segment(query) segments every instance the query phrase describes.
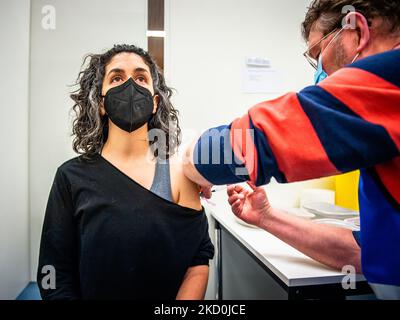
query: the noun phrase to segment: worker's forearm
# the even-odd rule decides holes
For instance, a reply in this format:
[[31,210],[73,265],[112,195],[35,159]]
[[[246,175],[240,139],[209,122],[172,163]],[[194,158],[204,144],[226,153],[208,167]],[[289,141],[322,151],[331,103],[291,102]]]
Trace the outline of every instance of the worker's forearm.
[[311,221],[291,216],[286,213],[276,209],[272,209],[267,217],[262,220],[260,227],[267,231],[311,258],[333,268],[340,270],[347,265],[354,266],[357,272],[361,272],[361,267],[360,248],[356,242],[350,230],[321,225]]

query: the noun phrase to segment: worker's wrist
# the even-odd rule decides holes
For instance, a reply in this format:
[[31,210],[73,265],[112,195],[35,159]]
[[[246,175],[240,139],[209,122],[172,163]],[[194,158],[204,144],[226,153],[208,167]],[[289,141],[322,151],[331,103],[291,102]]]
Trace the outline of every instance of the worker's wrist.
[[270,207],[268,207],[264,209],[259,222],[258,227],[267,231],[271,230],[274,223],[276,222],[277,218],[277,213],[275,209],[269,206]]

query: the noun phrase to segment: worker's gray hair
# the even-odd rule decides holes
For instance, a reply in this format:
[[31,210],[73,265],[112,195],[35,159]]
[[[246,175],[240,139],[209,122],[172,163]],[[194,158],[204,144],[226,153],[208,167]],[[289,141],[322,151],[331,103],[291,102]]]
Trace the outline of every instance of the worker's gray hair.
[[400,6],[398,0],[314,0],[310,5],[304,21],[302,24],[302,30],[303,38],[308,41],[311,31],[314,26],[325,35],[326,35],[338,28],[343,27],[343,20],[349,11],[342,9],[349,8],[353,8],[355,12],[358,12],[364,15],[370,25],[374,18],[382,18],[381,31],[387,34],[400,32]]

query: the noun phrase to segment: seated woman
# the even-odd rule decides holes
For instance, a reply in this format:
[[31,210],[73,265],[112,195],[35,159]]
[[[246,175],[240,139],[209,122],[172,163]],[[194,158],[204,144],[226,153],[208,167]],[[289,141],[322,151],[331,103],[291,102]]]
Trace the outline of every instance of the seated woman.
[[[208,281],[208,264],[214,253],[214,248],[209,238],[207,218],[200,203],[198,188],[183,175],[179,161],[172,161],[180,140],[180,130],[176,111],[170,101],[171,89],[166,86],[163,75],[147,52],[132,45],[117,45],[105,53],[89,55],[87,68],[80,72],[77,82],[79,89],[70,96],[75,102],[74,109],[76,117],[73,123],[74,149],[80,156],[66,162],[58,168],[48,200],[42,234],[37,279],[43,299],[203,299]],[[55,270],[55,283],[49,285],[50,271]]]

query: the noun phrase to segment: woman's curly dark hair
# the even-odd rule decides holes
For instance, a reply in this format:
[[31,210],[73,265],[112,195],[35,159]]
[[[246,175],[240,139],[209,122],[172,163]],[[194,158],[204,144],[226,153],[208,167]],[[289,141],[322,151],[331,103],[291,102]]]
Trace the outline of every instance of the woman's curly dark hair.
[[181,131],[178,118],[178,112],[171,103],[172,89],[167,86],[163,75],[153,59],[145,50],[133,45],[122,44],[115,46],[103,54],[88,54],[84,59],[82,66],[88,65],[79,74],[75,84],[79,87],[70,96],[75,103],[72,109],[75,114],[73,122],[72,136],[74,136],[73,145],[73,150],[87,159],[100,152],[108,136],[108,117],[100,114],[101,97],[103,80],[105,75],[105,68],[114,56],[120,53],[134,53],[141,56],[150,69],[155,93],[159,98],[158,107],[156,113],[149,122],[149,131],[156,129],[160,130],[164,133],[166,141],[164,147],[157,147],[157,136],[152,142],[150,138],[150,144],[153,150],[154,156],[160,156],[159,149],[163,149],[167,158],[175,153],[177,148],[181,142]]

